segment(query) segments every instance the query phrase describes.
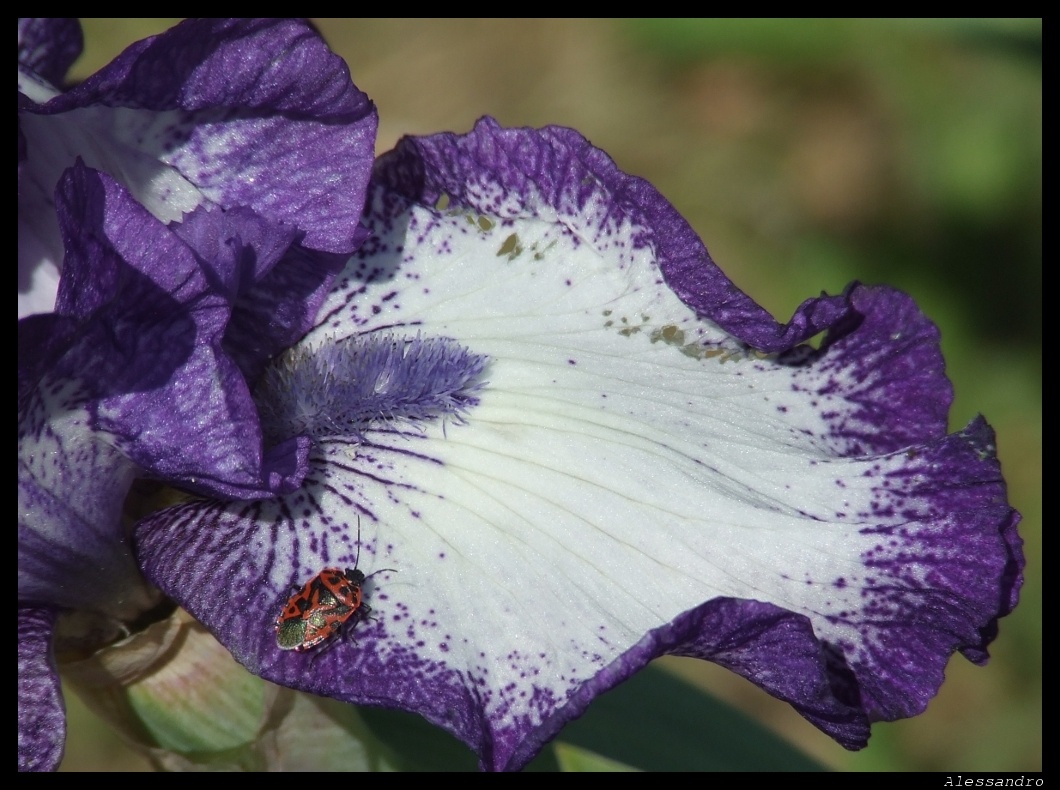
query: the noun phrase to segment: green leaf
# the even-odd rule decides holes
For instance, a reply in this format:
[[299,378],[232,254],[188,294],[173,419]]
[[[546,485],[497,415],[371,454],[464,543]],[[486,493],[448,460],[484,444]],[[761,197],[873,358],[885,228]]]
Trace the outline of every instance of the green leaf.
[[553,749],[562,772],[631,772],[639,770],[632,767],[602,756],[594,752],[565,743],[556,741],[553,745]]
[[402,711],[361,707],[360,711],[362,718],[376,737],[394,752],[404,770],[412,771],[455,772],[477,771],[478,759],[468,747],[441,729],[425,721],[420,716]]
[[742,713],[685,682],[657,668],[649,667],[621,685],[597,698],[583,717],[567,725],[559,736],[562,740],[628,765],[648,771],[822,771],[823,767]]

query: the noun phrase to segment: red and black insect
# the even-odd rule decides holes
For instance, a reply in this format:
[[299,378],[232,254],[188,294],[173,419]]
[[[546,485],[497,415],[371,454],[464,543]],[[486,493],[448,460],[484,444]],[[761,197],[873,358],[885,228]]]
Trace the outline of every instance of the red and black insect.
[[[353,569],[325,568],[291,596],[276,621],[275,631],[278,648],[285,650],[307,651],[337,635],[345,628],[351,628],[364,619],[368,619],[373,609],[364,600],[363,584],[368,577],[356,567],[357,560]],[[358,523],[358,560],[360,527]],[[380,569],[372,574],[394,569]]]

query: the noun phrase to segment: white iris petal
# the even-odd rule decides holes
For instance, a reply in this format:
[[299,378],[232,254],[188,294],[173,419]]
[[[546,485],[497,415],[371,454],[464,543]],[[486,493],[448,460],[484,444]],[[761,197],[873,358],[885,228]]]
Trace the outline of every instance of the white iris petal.
[[[491,358],[487,383],[463,425],[427,425],[417,432],[365,431],[364,442],[322,442],[326,489],[318,503],[322,514],[370,513],[376,530],[373,564],[399,569],[379,585],[375,607],[395,652],[414,644],[420,661],[458,668],[495,690],[485,706],[492,719],[539,717],[541,699],[561,700],[651,631],[708,599],[724,596],[764,601],[821,619],[856,607],[862,556],[878,539],[858,532],[857,523],[869,507],[873,487],[852,484],[837,498],[837,479],[868,480],[882,473],[888,461],[835,460],[815,437],[827,431],[819,413],[791,393],[798,371],[747,350],[712,323],[701,319],[665,285],[649,250],[631,244],[636,228],[599,225],[593,237],[535,219],[510,221],[463,211],[413,208],[364,260],[351,261],[345,281],[322,311],[327,318],[306,343],[334,342],[335,336],[380,332],[455,338],[473,352]],[[387,275],[363,281],[365,271],[391,271],[399,254],[399,288]]]

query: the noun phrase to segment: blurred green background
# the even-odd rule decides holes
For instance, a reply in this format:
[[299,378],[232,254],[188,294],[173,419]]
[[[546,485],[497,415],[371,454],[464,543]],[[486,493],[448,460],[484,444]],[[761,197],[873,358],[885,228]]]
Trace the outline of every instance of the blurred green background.
[[[660,662],[745,711],[825,765],[841,770],[1041,770],[1041,494],[1042,20],[317,20],[318,27],[381,111],[379,151],[388,150],[401,135],[468,130],[478,116],[489,113],[507,125],[560,124],[577,128],[628,172],[648,178],[700,232],[715,259],[735,282],[784,321],[806,297],[841,290],[851,279],[892,284],[911,293],[938,324],[956,395],[951,427],[960,428],[981,411],[994,426],[1012,503],[1022,512],[1028,564],[1020,607],[1004,621],[985,669],[955,657],[941,692],[922,717],[876,726],[870,747],[849,754],[776,700],[722,669],[695,660]],[[65,770],[140,768],[147,764],[117,742],[73,699]],[[177,20],[87,19],[85,54],[75,67],[76,79],[89,75],[132,41],[165,29]]]

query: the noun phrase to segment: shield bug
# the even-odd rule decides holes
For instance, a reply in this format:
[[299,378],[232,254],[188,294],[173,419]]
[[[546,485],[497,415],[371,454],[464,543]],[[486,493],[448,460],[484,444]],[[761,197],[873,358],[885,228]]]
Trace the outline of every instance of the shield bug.
[[[345,628],[352,628],[363,619],[368,619],[372,611],[364,598],[363,584],[368,577],[358,569],[360,542],[360,524],[358,520],[358,553],[354,568],[344,570],[334,567],[325,568],[292,594],[276,621],[275,631],[277,644],[280,649],[301,652],[309,650],[337,635]],[[376,571],[368,576],[395,569],[385,568]]]

